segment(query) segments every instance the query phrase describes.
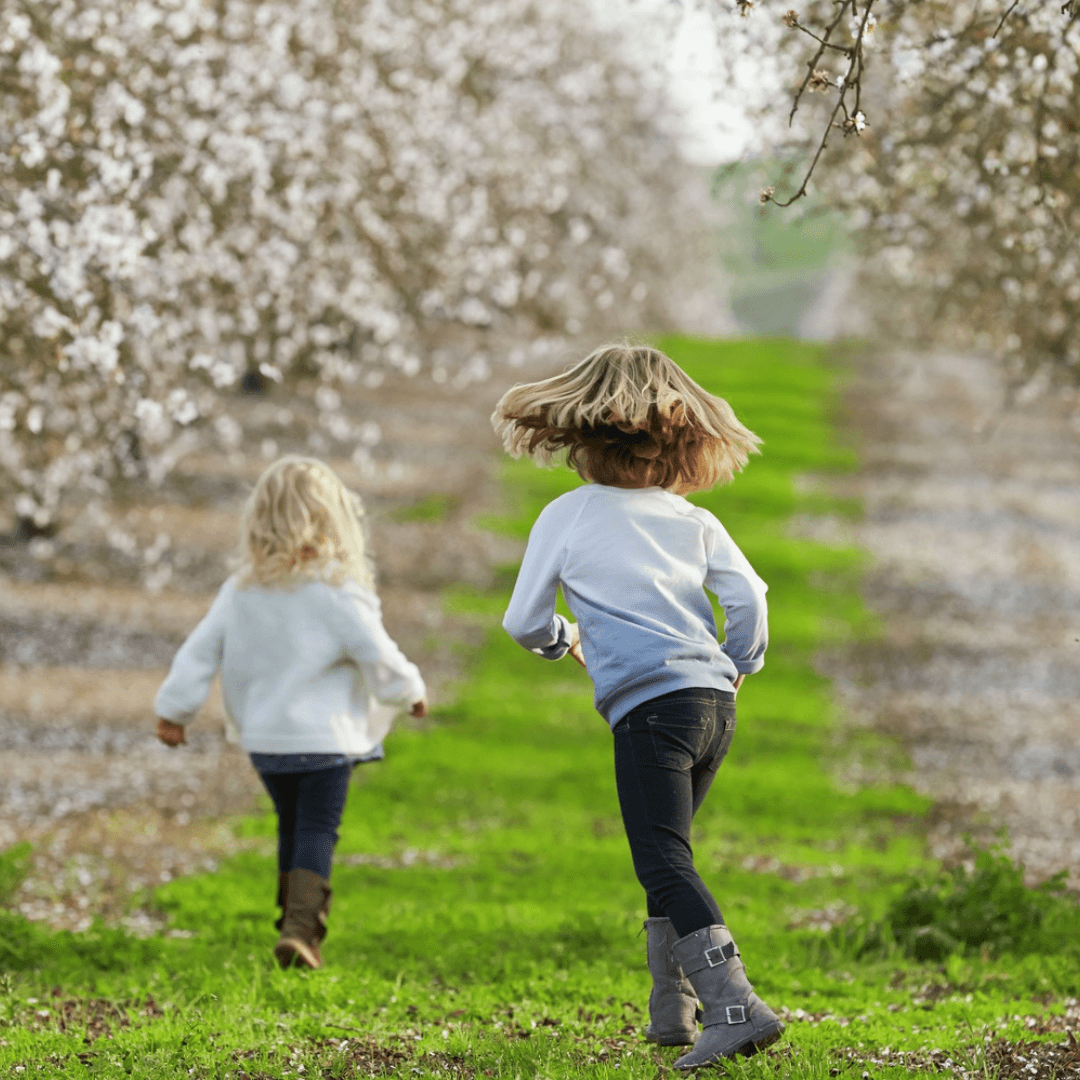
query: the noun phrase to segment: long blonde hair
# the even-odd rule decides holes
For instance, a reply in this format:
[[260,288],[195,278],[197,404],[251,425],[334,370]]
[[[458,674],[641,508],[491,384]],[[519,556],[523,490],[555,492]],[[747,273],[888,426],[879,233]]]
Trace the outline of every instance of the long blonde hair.
[[742,424],[724,399],[706,392],[662,352],[650,347],[621,342],[603,345],[563,373],[538,382],[513,386],[499,401],[490,419],[510,456],[528,455],[540,464],[549,464],[564,450],[567,464],[589,481],[623,487],[656,486],[700,491],[731,480],[762,441]]
[[252,585],[279,585],[315,579],[339,584],[349,577],[372,589],[375,578],[362,525],[363,509],[359,497],[350,491],[327,465],[317,459],[288,455],[271,464],[259,478],[243,512],[238,576],[241,587]]

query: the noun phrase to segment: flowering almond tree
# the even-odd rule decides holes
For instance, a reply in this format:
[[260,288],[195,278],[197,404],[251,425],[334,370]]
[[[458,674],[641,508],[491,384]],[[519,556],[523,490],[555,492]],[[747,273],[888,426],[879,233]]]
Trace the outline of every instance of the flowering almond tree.
[[786,140],[772,128],[769,152],[786,151],[792,164],[788,174],[762,192],[762,201],[789,205],[807,196],[814,176],[825,199],[849,211],[866,255],[863,301],[876,296],[879,327],[904,337],[950,341],[995,352],[1009,360],[1014,390],[1041,373],[1047,383],[1080,381],[1080,48],[1080,5],[1073,0],[809,0],[796,9],[787,1],[714,5],[718,24],[761,21],[755,33],[777,43],[776,56],[796,75],[785,112],[800,126]]
[[344,441],[356,435],[333,387],[394,369],[412,375],[428,362],[450,327],[503,328],[531,335],[573,333],[651,303],[664,272],[663,249],[694,228],[680,213],[681,178],[656,95],[643,95],[633,72],[605,56],[569,4],[494,0],[1,0],[0,19],[0,490],[25,522],[47,529],[68,493],[102,493],[124,476],[160,480],[215,415],[226,438],[235,427],[221,416],[221,396],[253,369],[276,381],[303,374],[321,384],[316,398],[327,433]]
[[912,331],[1001,354],[1009,365],[1013,392],[1041,373],[1048,383],[1080,383],[1080,18],[1060,3],[1009,4],[1010,10],[991,11],[985,3],[930,1],[905,8],[895,30],[899,44],[885,51],[877,80],[889,113],[862,140],[845,168],[828,178],[831,196],[854,210],[869,258],[865,280],[890,302],[879,305],[882,327],[912,337]]

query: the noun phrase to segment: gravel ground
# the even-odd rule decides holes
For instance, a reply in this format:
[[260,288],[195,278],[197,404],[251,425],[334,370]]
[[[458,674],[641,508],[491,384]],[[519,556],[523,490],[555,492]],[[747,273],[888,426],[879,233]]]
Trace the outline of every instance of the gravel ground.
[[1067,867],[1073,887],[1080,887],[1080,529],[1080,401],[1063,393],[1002,409],[1005,391],[993,364],[973,357],[879,354],[866,363],[848,398],[848,415],[860,445],[861,471],[845,488],[864,502],[865,517],[857,526],[833,527],[833,533],[866,549],[874,559],[865,594],[870,607],[882,617],[883,639],[829,662],[843,700],[855,720],[901,738],[912,759],[911,783],[937,800],[931,835],[933,852],[948,859],[962,853],[965,829],[986,841],[998,827],[1007,827],[1013,851],[1036,880]]

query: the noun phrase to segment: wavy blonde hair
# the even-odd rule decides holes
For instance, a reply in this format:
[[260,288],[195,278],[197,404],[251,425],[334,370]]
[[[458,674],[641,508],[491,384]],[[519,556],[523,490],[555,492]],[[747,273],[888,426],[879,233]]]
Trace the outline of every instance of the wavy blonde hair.
[[271,464],[259,478],[243,512],[238,576],[241,587],[251,585],[279,585],[315,579],[338,584],[351,577],[371,589],[374,585],[374,571],[366,549],[362,504],[329,467],[317,459],[289,455]]
[[564,450],[567,464],[589,481],[620,487],[658,486],[682,491],[703,490],[731,480],[762,441],[738,420],[728,402],[703,390],[667,356],[655,348],[623,342],[603,345],[563,373],[535,383],[514,385],[499,401],[491,418],[493,426],[511,457],[530,456],[540,464],[550,464]]

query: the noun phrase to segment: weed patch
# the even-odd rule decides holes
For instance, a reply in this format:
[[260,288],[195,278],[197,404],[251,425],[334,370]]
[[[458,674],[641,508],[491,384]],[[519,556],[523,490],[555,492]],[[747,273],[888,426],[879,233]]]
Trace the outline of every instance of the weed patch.
[[1080,908],[1066,890],[1066,869],[1036,887],[1026,885],[1023,865],[1013,861],[1007,853],[1007,842],[1001,839],[997,844],[973,849],[971,865],[962,864],[912,878],[900,894],[889,903],[884,918],[865,927],[856,923],[839,929],[833,936],[838,942],[855,942],[857,954],[882,954],[896,948],[917,961],[940,961],[951,955],[979,953],[988,956],[1064,953],[1075,958],[1080,972]]
[[84,932],[49,931],[17,914],[0,910],[0,969],[10,973],[47,970],[59,978],[75,974],[82,977],[91,972],[119,972],[139,968],[158,959],[162,954],[162,941],[156,938],[140,939],[117,927],[107,927],[99,922]]

